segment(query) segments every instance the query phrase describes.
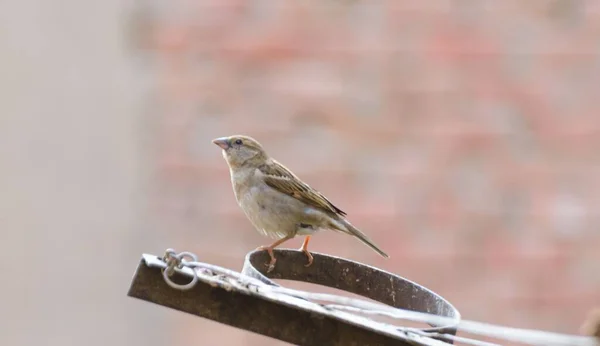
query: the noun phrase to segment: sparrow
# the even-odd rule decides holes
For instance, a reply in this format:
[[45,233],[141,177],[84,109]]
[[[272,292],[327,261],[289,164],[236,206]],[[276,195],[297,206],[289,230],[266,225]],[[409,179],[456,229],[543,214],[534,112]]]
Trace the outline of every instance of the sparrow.
[[232,186],[238,204],[246,216],[259,233],[277,240],[268,246],[259,246],[257,250],[267,250],[270,257],[267,273],[275,268],[276,259],[273,253],[274,248],[297,236],[306,236],[300,249],[308,258],[307,267],[313,263],[313,257],[308,250],[308,243],[312,235],[321,230],[332,230],[356,237],[382,256],[388,258],[389,256],[370,240],[365,234],[355,227],[345,218],[346,213],[337,207],[318,191],[309,186],[282,164],[269,156],[258,141],[250,137],[242,135],[232,135],[232,136],[216,138],[212,142],[221,148],[223,156],[229,167]]

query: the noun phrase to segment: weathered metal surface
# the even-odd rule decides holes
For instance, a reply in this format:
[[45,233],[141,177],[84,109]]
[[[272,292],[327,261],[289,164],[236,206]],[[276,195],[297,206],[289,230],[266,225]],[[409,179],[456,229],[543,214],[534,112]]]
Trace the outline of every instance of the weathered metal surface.
[[432,291],[418,284],[394,274],[357,262],[337,257],[313,252],[314,262],[310,267],[305,267],[306,257],[302,252],[284,249],[276,249],[274,252],[278,262],[271,273],[266,272],[269,255],[264,251],[254,251],[247,254],[242,273],[270,284],[278,285],[268,278],[282,279],[306,282],[334,288],[360,295],[397,308],[432,314],[455,319],[455,324],[444,326],[437,326],[422,329],[425,331],[456,335],[456,327],[460,320],[460,314],[449,302]]
[[[128,295],[239,328],[299,345],[439,345],[445,343],[429,338],[399,333],[386,333],[368,324],[349,320],[330,314],[320,312],[303,305],[285,301],[275,301],[259,294],[250,294],[234,287],[225,287],[200,281],[190,290],[178,290],[171,287],[164,281],[161,267],[149,266],[147,260],[142,260],[134,275]],[[390,273],[340,258],[313,253],[315,260],[311,267],[304,267],[306,257],[299,251],[281,249],[274,252],[278,260],[274,271],[268,274],[270,278],[303,281],[333,287],[364,296],[395,307],[455,318],[458,324],[459,314],[449,303],[428,289]],[[247,275],[257,278],[266,283],[275,284],[265,276],[268,256],[265,252],[251,252],[247,256],[243,271]],[[190,277],[184,273],[176,273],[170,278],[177,283],[184,284],[190,281]],[[452,326],[438,326],[427,330],[454,334],[456,329]]]

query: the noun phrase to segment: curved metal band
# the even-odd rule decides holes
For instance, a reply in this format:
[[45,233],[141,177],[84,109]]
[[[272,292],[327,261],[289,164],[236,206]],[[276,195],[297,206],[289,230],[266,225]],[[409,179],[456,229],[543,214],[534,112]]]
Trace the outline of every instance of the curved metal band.
[[254,251],[247,254],[244,263],[242,273],[260,280],[267,284],[280,286],[270,279],[283,279],[317,284],[350,292],[397,308],[449,317],[455,320],[455,324],[420,329],[427,332],[435,332],[456,335],[457,327],[460,320],[460,314],[456,308],[442,297],[425,287],[397,275],[358,262],[319,253],[311,252],[314,257],[314,263],[309,267],[305,267],[307,259],[305,255],[300,251],[288,249],[275,249],[274,253],[277,259],[276,266],[272,272],[266,273],[269,257],[267,251]]

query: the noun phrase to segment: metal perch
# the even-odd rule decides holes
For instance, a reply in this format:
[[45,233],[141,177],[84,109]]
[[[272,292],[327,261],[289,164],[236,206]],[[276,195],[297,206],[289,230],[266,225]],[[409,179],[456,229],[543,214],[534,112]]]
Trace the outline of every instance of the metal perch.
[[[137,298],[298,345],[447,345],[453,342],[444,335],[454,336],[460,320],[460,314],[449,302],[429,289],[396,275],[367,265],[337,257],[315,253],[313,266],[305,267],[305,255],[297,250],[276,249],[277,264],[273,272],[267,273],[268,254],[263,251],[255,251],[247,254],[241,274],[221,267],[198,262],[189,254],[176,255],[171,249],[163,259],[153,255],[144,255],[134,275],[128,295]],[[364,316],[369,314],[369,307],[382,305],[351,298],[292,290],[282,287],[269,279],[281,279],[301,281],[335,288],[363,296],[395,308],[438,316],[446,323],[433,325],[429,328],[404,328],[372,320]],[[316,302],[322,300],[336,303],[331,305]]]

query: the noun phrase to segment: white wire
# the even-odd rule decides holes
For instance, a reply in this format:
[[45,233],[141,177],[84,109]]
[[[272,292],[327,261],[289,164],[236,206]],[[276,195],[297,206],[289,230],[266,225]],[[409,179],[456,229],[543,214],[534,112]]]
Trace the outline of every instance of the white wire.
[[[423,336],[431,337],[435,337],[439,339],[444,339],[454,341],[458,341],[467,344],[477,346],[501,346],[498,344],[492,343],[475,340],[456,336],[449,334],[445,334],[434,332],[427,332],[414,328],[407,328],[405,329]],[[368,314],[373,314],[373,311],[368,311],[353,307],[349,306],[339,305],[327,305],[326,307],[330,308],[334,308],[338,310],[352,311],[357,313]],[[391,317],[387,313],[386,316]]]

